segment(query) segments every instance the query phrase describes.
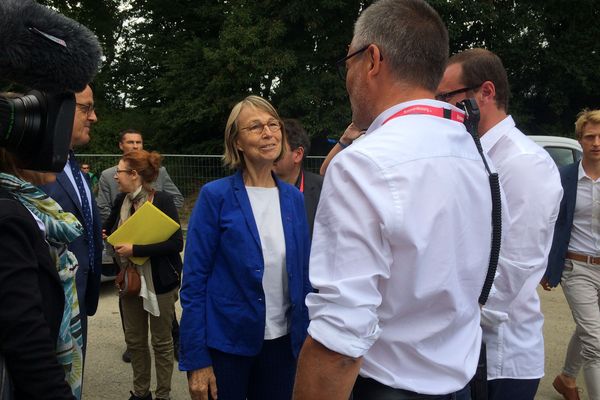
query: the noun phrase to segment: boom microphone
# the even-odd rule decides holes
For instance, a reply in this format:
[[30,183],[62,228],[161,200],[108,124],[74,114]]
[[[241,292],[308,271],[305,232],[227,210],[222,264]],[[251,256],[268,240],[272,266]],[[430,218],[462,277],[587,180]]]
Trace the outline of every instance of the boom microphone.
[[69,92],[80,92],[91,82],[99,67],[102,54],[100,45],[96,37],[89,29],[75,21],[30,0],[0,0],[0,79],[7,79],[31,88],[52,93]]

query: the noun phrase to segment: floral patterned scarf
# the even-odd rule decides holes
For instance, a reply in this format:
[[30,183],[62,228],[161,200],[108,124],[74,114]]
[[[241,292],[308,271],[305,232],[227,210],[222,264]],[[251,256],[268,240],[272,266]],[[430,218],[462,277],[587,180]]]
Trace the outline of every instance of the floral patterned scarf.
[[5,189],[18,201],[26,207],[29,211],[43,222],[45,229],[45,238],[49,245],[50,253],[55,262],[59,277],[62,283],[65,296],[65,303],[56,350],[58,362],[64,367],[67,382],[71,387],[74,395],[77,399],[81,399],[81,394],[83,359],[82,349],[83,343],[81,321],[79,306],[75,283],[75,276],[78,266],[77,258],[67,249],[67,245],[83,233],[83,227],[74,215],[63,211],[58,203],[33,185],[10,174],[0,173],[0,187]]

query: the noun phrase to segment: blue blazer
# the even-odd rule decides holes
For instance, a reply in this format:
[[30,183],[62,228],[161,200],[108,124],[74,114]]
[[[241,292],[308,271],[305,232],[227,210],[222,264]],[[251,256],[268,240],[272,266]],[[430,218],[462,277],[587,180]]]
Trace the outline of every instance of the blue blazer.
[[[94,315],[98,305],[102,264],[102,253],[103,245],[101,229],[101,220],[96,202],[92,193],[92,202],[91,207],[93,222],[94,254],[94,271],[90,270],[90,259],[85,234],[79,237],[69,244],[69,248],[75,255],[79,264],[76,276],[76,285],[80,310],[83,317]],[[54,183],[41,186],[41,189],[57,202],[63,210],[74,214],[83,225],[83,211],[75,188],[64,171],[58,174]],[[84,339],[86,334],[85,318],[83,318],[84,328]]]
[[[184,261],[182,286],[180,296],[183,309],[180,332],[180,360],[179,365],[181,370],[194,370],[212,365],[209,348],[236,355],[253,356],[259,353],[263,344],[265,328],[265,303],[262,283],[264,264],[259,235],[241,172],[204,185],[189,221]],[[290,333],[293,354],[297,357],[307,333],[308,314],[304,299],[311,290],[308,274],[310,243],[302,194],[294,187],[274,177],[279,191],[280,206],[286,247],[286,263],[290,301]]]
[[561,201],[558,218],[555,225],[553,241],[549,256],[546,276],[551,287],[555,287],[560,283],[567,251],[570,239],[576,202],[578,180],[579,162],[564,166],[559,169],[564,193]]

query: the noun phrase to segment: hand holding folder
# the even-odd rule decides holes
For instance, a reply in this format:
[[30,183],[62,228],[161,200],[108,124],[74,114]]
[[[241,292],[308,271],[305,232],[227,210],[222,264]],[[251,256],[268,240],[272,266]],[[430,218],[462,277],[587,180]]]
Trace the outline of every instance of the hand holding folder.
[[[106,240],[113,246],[124,243],[130,243],[140,245],[152,244],[162,242],[166,240],[179,229],[180,225],[160,210],[150,202],[146,202],[115,231]],[[149,257],[131,257],[130,260],[137,265],[142,265]]]

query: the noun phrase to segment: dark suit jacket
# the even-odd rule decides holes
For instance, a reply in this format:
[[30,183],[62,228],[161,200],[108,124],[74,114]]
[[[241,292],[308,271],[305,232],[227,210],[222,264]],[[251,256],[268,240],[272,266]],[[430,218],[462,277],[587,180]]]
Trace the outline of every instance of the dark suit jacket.
[[[304,204],[306,212],[311,240],[313,231],[314,221],[322,187],[323,181],[323,177],[317,174],[303,170],[304,176]],[[302,174],[300,174],[298,178],[295,186],[300,188]]]
[[[80,236],[69,245],[69,250],[75,254],[79,264],[76,276],[76,284],[80,309],[83,317],[94,315],[97,309],[100,285],[102,262],[102,253],[103,245],[101,229],[101,219],[93,194],[91,207],[93,222],[94,254],[94,270],[90,271],[90,259],[85,235]],[[65,172],[63,170],[56,178],[56,182],[41,187],[49,196],[59,203],[63,210],[74,214],[83,225],[83,213],[76,189],[72,184]],[[86,336],[86,325],[84,325],[84,343]],[[86,324],[86,319],[82,317],[82,323]]]
[[580,161],[563,167],[559,168],[564,193],[561,201],[558,218],[555,225],[553,241],[549,256],[548,265],[546,273],[550,286],[555,287],[560,283],[563,269],[572,229],[576,200],[578,181],[578,173]]
[[64,292],[54,263],[50,256],[48,246],[37,225],[28,210],[5,191],[0,188],[0,353],[4,356],[8,370],[13,380],[16,399],[73,399],[71,390],[66,382],[63,367],[59,365],[56,356],[56,344],[64,306]]
[[[179,253],[183,250],[183,237],[181,227],[171,237],[165,241],[153,244],[143,245],[133,245],[133,256],[138,257],[150,257],[150,261],[154,286],[156,294],[161,294],[169,292],[178,286],[180,282],[180,276],[182,268],[182,261]],[[156,190],[152,204],[176,222],[180,223],[174,200],[172,195],[168,193]],[[116,198],[110,214],[104,225],[107,235],[113,232],[117,229],[120,216],[121,207],[125,198],[126,193],[120,193]]]

